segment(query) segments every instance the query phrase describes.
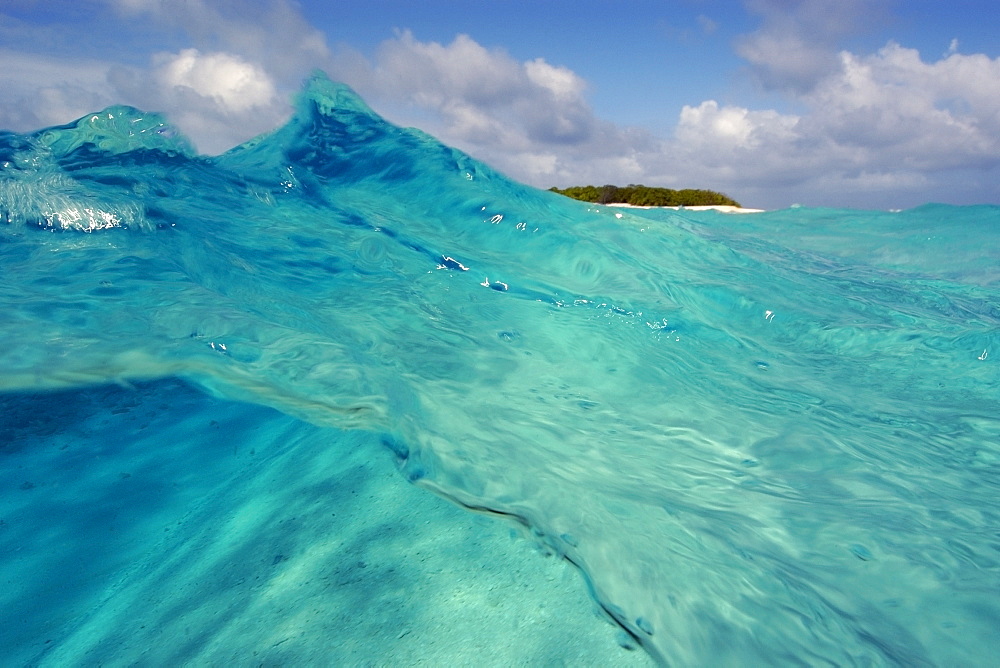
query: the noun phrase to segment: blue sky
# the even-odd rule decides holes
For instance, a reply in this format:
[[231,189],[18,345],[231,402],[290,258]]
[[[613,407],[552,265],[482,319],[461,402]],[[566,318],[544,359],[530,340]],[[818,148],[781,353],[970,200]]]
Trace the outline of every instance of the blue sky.
[[117,102],[164,113],[206,153],[216,153],[286,120],[291,98],[314,67],[353,86],[374,109],[396,123],[419,127],[524,182],[541,187],[607,183],[708,188],[723,191],[749,206],[776,208],[792,205],[899,208],[935,201],[963,204],[1000,202],[1000,4],[993,0],[697,0],[600,2],[592,0],[452,0],[337,2],[270,0],[4,0],[0,16],[0,127],[22,131],[65,122]]

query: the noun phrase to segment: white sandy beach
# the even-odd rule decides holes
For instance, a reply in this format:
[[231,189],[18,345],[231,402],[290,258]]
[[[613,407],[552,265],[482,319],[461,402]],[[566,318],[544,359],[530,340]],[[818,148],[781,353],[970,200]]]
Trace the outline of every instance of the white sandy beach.
[[610,203],[602,206],[625,208],[650,209],[662,209],[685,210],[697,211],[714,210],[726,213],[738,214],[757,213],[761,213],[766,210],[760,209],[746,208],[727,205],[678,206],[668,207],[638,206],[625,203]]

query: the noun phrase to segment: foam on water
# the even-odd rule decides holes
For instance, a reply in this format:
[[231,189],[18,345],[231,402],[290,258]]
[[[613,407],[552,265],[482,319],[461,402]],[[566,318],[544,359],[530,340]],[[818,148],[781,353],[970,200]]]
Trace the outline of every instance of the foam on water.
[[[656,660],[682,665],[787,663],[976,665],[997,653],[1000,619],[1000,496],[1000,285],[994,249],[1000,247],[1000,208],[929,206],[897,213],[797,209],[745,216],[683,211],[605,210],[516,184],[421,132],[391,126],[345,88],[316,76],[287,126],[216,158],[197,156],[159,117],[116,107],[63,127],[0,137],[0,267],[3,304],[0,387],[12,394],[179,377],[217,397],[267,406],[312,425],[379,436],[409,479],[463,505],[505,517],[529,527],[537,540],[581,569],[602,608]],[[224,433],[222,443],[239,445],[239,433]]]

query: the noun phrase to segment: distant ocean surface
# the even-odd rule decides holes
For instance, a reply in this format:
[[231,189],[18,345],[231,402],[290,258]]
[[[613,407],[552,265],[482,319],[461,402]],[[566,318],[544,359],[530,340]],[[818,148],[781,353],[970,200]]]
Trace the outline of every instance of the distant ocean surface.
[[[373,113],[349,89],[315,76],[288,125],[217,157],[199,156],[156,115],[120,106],[31,134],[0,133],[0,634],[3,665],[155,665],[168,660],[261,664],[254,642],[284,652],[311,631],[326,639],[311,654],[283,655],[287,666],[416,663],[427,655],[389,655],[384,643],[419,636],[425,650],[448,616],[478,618],[472,603],[431,597],[404,569],[453,544],[424,549],[404,532],[419,529],[431,540],[438,522],[414,511],[392,531],[376,529],[391,500],[355,485],[361,474],[405,479],[472,511],[482,526],[521,526],[528,541],[580,568],[587,591],[617,629],[618,644],[670,665],[994,665],[1000,649],[1000,207],[928,205],[898,212],[796,208],[756,214],[603,208],[520,185],[418,130],[396,128]],[[334,581],[393,587],[397,601],[420,600],[427,617],[420,624],[369,594],[350,600],[323,592],[336,568],[306,576],[321,557],[356,553]],[[324,614],[379,619],[364,646],[337,645],[339,622],[319,631],[309,621]],[[526,620],[516,620],[477,649],[483,665],[505,665],[495,647],[516,644]],[[348,545],[331,527],[351,512],[364,539]],[[568,635],[543,643],[551,652],[579,641]],[[379,578],[362,579],[390,556]],[[552,665],[530,651],[522,660]]]

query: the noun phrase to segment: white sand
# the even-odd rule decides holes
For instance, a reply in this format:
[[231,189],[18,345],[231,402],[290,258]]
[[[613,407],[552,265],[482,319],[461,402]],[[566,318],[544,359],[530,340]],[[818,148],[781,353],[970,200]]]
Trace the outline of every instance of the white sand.
[[681,206],[665,207],[639,206],[624,203],[610,203],[602,206],[626,208],[651,209],[664,209],[697,211],[714,210],[726,213],[742,214],[751,213],[761,213],[766,211],[762,209],[745,208],[728,205]]

